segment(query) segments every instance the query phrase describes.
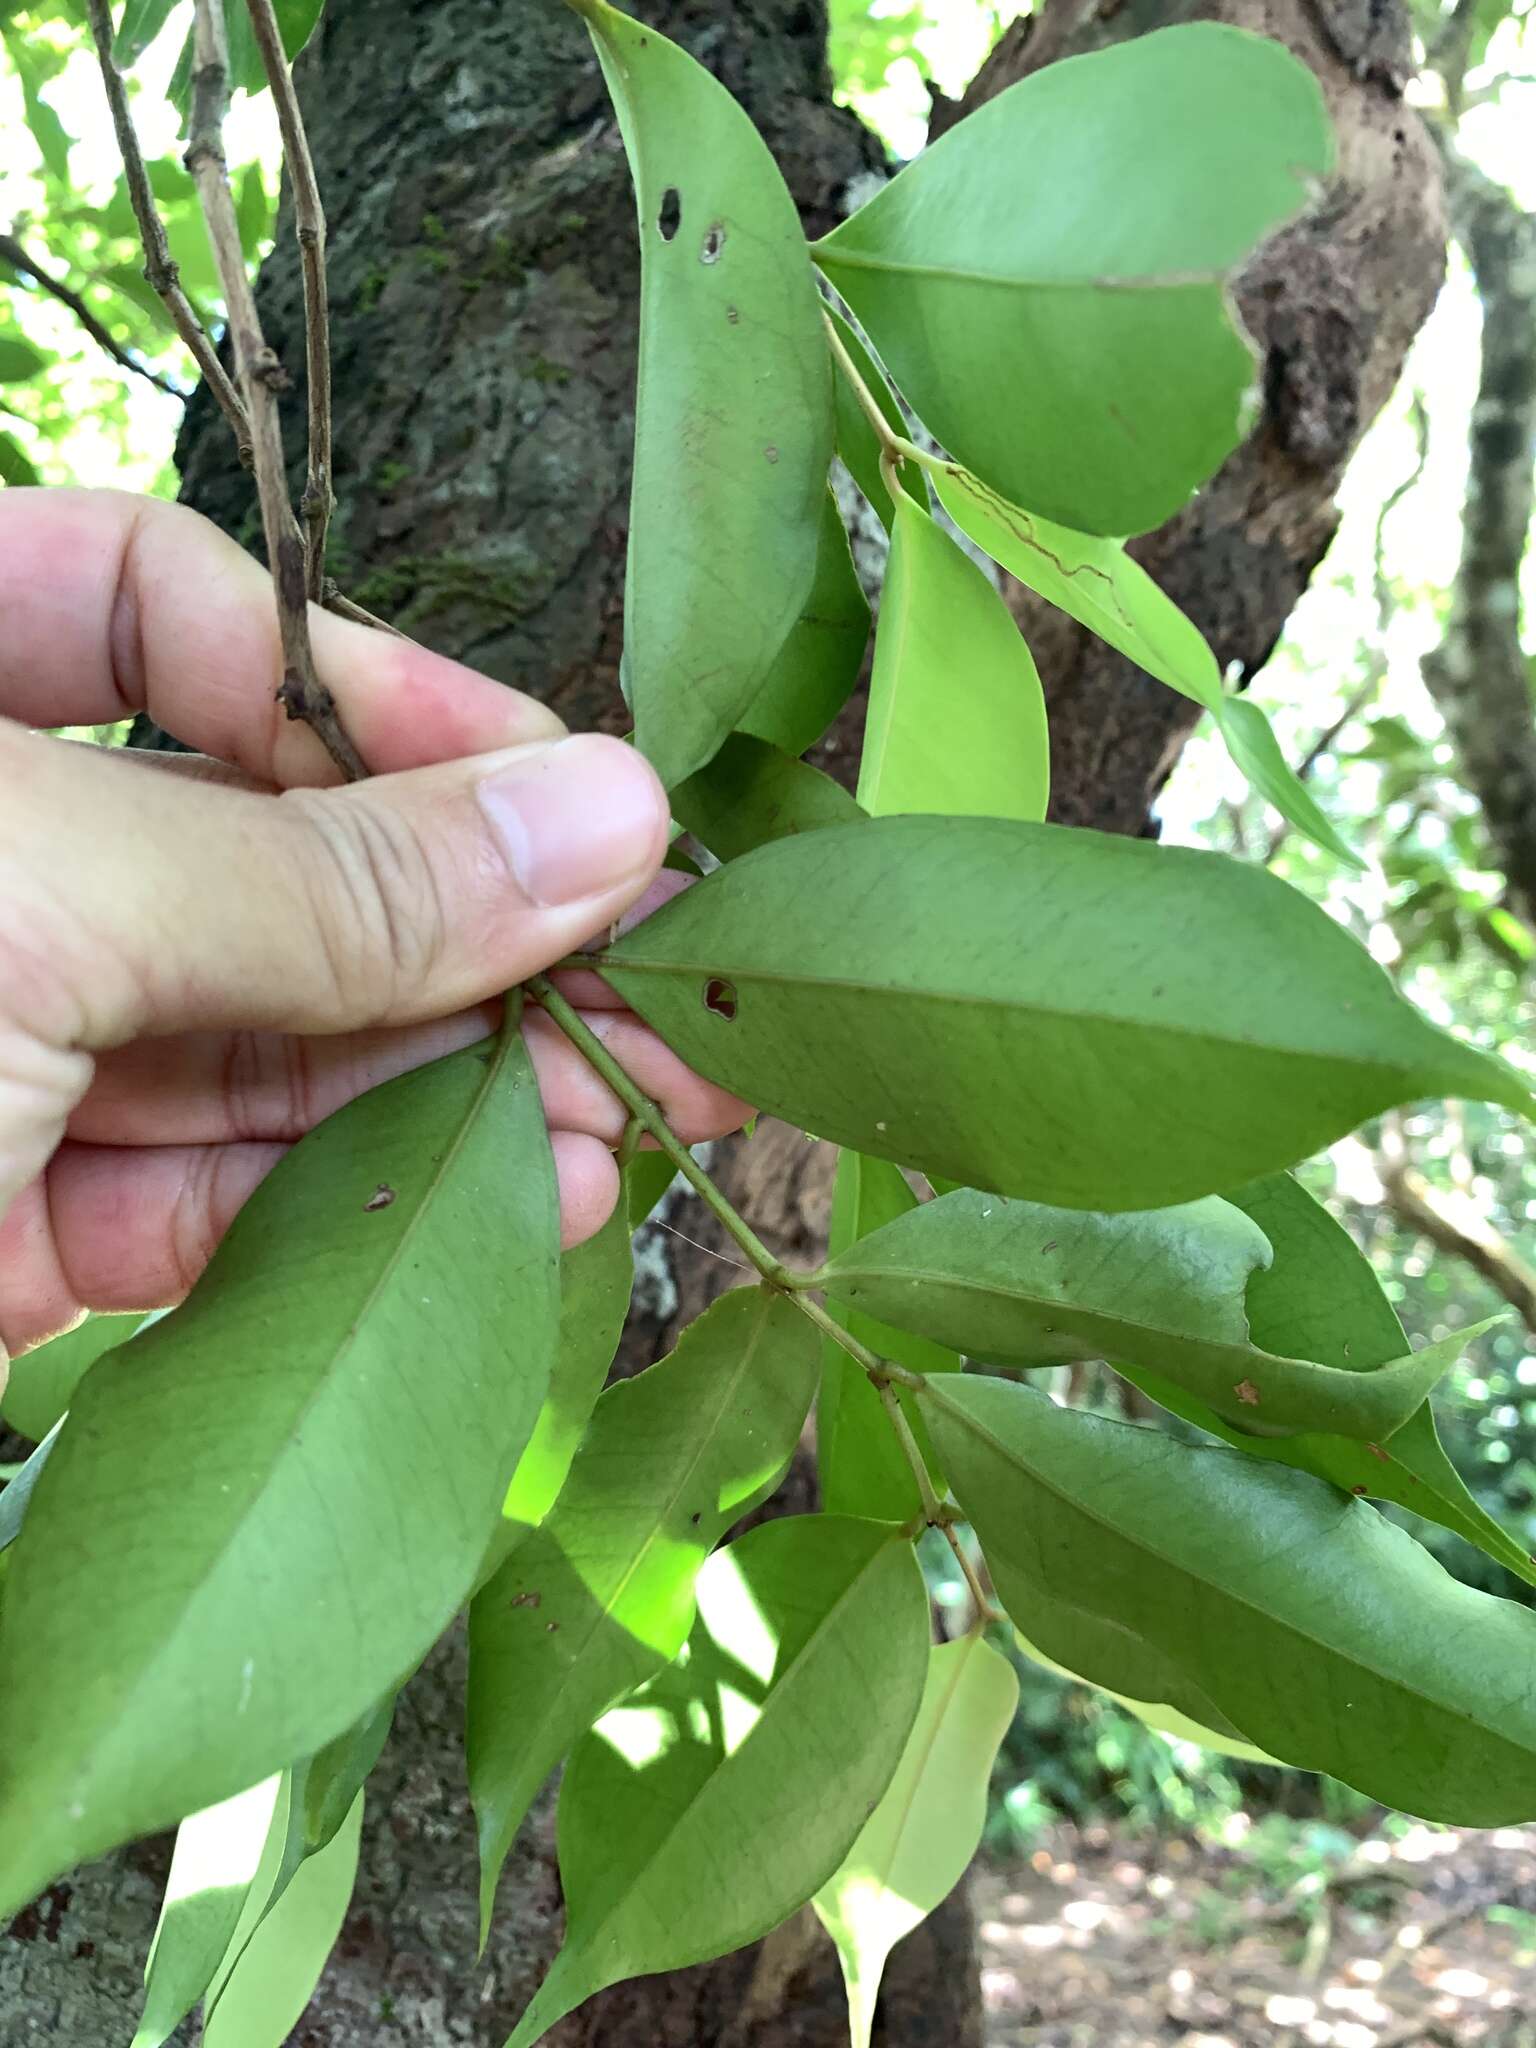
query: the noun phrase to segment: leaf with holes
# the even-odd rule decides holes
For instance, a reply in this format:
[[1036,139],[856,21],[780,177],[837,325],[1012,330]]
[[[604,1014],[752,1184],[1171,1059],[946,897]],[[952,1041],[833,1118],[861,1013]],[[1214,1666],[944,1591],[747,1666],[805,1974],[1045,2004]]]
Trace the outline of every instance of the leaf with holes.
[[31,1674],[25,1690],[0,1694],[0,1900],[14,1909],[58,1871],[218,1800],[328,1742],[375,1704],[426,1651],[467,1595],[547,1384],[557,1325],[558,1196],[538,1088],[513,1016],[502,1036],[399,1078],[349,1104],[294,1148],[250,1199],[184,1306],[95,1365],[78,1390],[16,1546],[0,1628],[0,1661]]
[[1296,213],[1333,160],[1323,99],[1313,75],[1279,45],[1221,24],[1175,26],[1044,67],[973,111],[815,247],[816,260],[859,318],[903,391],[936,439],[1011,500],[1090,533],[1122,535],[1158,527],[1221,463],[1245,431],[1254,355],[1230,316],[1225,287],[1259,240]]
[[925,1919],[962,1878],[982,1839],[991,1767],[1017,1707],[1019,1687],[1013,1668],[978,1634],[933,1648],[918,1714],[893,1778],[838,1870],[812,1899],[814,1909],[838,1948],[848,1999],[852,2048],[869,2048],[880,1981],[891,1948]]
[[991,819],[892,817],[782,840],[728,864],[595,956],[603,976],[692,1066],[761,1108],[837,1142],[969,1185],[1072,1207],[1140,1210],[1197,1198],[1310,1154],[1386,1106],[1439,1092],[1490,1099],[1530,1115],[1536,1102],[1512,1069],[1427,1024],[1354,940],[1287,884],[1219,856],[1057,827]]
[[625,601],[625,670],[638,743],[670,787],[705,765],[756,698],[807,602],[815,578],[832,432],[830,369],[812,268],[795,204],[755,127],[727,91],[675,43],[600,0],[580,0],[619,116],[636,188],[643,257],[633,495]]
[[476,1596],[471,1609],[467,1760],[480,1841],[482,1936],[488,1927],[500,1870],[519,1825],[545,1778],[600,1713],[676,1655],[692,1622],[695,1577],[715,1541],[777,1483],[795,1447],[814,1389],[818,1346],[811,1324],[784,1296],[753,1287],[729,1292],[685,1331],[671,1357],[603,1394],[560,1497],[541,1527],[528,1535]]
[[911,1547],[882,1524],[806,1515],[766,1523],[715,1555],[698,1577],[698,1622],[684,1657],[599,1723],[570,1761],[557,1815],[560,1869],[567,1910],[566,1942],[508,2046],[527,2048],[591,1994],[627,1976],[676,1969],[744,1946],[802,1906],[835,1870],[897,1769],[920,1703],[929,1659],[928,1601]]
[[[1026,1387],[969,1377],[932,1381],[919,1397],[962,1509],[975,1527],[1003,1605],[1031,1642],[1093,1682],[1176,1705],[1199,1721],[1210,1717],[1178,1691],[1126,1683],[1124,1666],[1104,1655],[1105,1624],[1160,1656],[1250,1742],[1293,1766],[1327,1772],[1390,1806],[1464,1826],[1492,1826],[1536,1816],[1536,1701],[1527,1676],[1536,1653],[1536,1614],[1457,1583],[1413,1539],[1370,1507],[1307,1475],[1267,1465],[1222,1446],[1186,1446],[1161,1433],[1062,1408]],[[1096,1624],[1085,1643],[1070,1628],[1074,1608]]]

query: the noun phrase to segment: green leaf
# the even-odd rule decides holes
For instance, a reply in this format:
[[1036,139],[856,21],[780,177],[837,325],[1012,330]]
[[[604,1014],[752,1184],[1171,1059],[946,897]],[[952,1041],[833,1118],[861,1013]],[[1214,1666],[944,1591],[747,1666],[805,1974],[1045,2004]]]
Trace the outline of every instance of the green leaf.
[[637,1230],[653,1213],[678,1177],[677,1170],[670,1159],[660,1151],[640,1150],[631,1160],[625,1174],[625,1205],[630,1231]]
[[[1156,1432],[1061,1408],[1026,1387],[971,1377],[932,1381],[919,1397],[962,1507],[977,1531],[1001,1599],[1027,1638],[1090,1680],[1152,1698],[1092,1657],[1062,1624],[1071,1606],[1111,1622],[1171,1662],[1249,1741],[1286,1763],[1335,1775],[1373,1798],[1425,1817],[1470,1826],[1500,1825],[1536,1814],[1536,1699],[1526,1677],[1536,1654],[1536,1614],[1457,1583],[1398,1526],[1308,1475],[1279,1470],[1221,1446],[1188,1447]],[[1200,1720],[1209,1718],[1176,1693],[1171,1702]]]
[[185,1306],[95,1366],[78,1391],[15,1552],[0,1629],[0,1662],[30,1672],[27,1688],[0,1694],[0,1900],[18,1906],[59,1870],[221,1798],[338,1736],[421,1658],[470,1589],[513,1468],[539,1411],[556,1339],[558,1201],[539,1093],[513,1016],[498,1043],[475,1046],[374,1090],[328,1120],[290,1152],[247,1204]]
[[807,1900],[831,1876],[892,1778],[921,1702],[929,1653],[929,1605],[911,1548],[881,1524],[808,1515],[766,1523],[710,1559],[698,1579],[699,1621],[682,1658],[637,1696],[605,1717],[577,1750],[566,1773],[558,1814],[560,1867],[567,1912],[566,1943],[508,2046],[527,2048],[584,1999],[624,1977],[674,1969],[737,1949],[771,1929]]
[[356,1878],[364,1800],[360,1791],[342,1829],[327,1847],[304,1863],[271,1913],[262,1922],[217,1996],[202,2033],[202,2048],[284,2048],[309,2003],[346,1916]]
[[858,680],[869,635],[870,609],[855,571],[848,536],[830,486],[823,496],[814,582],[804,607],[768,672],[767,678],[738,723],[741,730],[798,757],[822,737],[847,702]]
[[[889,533],[893,525],[893,503],[881,469],[881,444],[846,374],[840,368],[834,378],[836,449],[855,483],[876,512]],[[856,371],[894,433],[905,438],[909,429],[907,421],[881,370],[862,339],[840,313],[828,306],[825,311]],[[929,508],[928,488],[921,470],[907,462],[897,474],[901,486],[924,512]]]
[[282,1774],[274,1774],[251,1788],[185,1819],[178,1830],[167,1886],[145,1972],[145,2001],[131,2048],[160,2048],[207,1992],[232,1941],[258,1874],[271,1828],[280,1823],[279,1805],[287,1806],[287,1784]]
[[889,1951],[937,1907],[963,1876],[981,1840],[992,1764],[1018,1704],[1018,1679],[1006,1660],[978,1634],[932,1648],[921,1705],[895,1775],[840,1867],[811,1901],[838,1949],[847,1990],[852,2048],[869,2048],[880,1981]]
[[[1253,1339],[1269,1348],[1313,1357],[1338,1368],[1366,1373],[1404,1354],[1408,1340],[1373,1271],[1344,1228],[1289,1175],[1276,1175],[1251,1184],[1228,1198],[1263,1229],[1275,1252],[1272,1266],[1255,1271],[1248,1285],[1247,1308]],[[1156,1373],[1121,1367],[1140,1388],[1173,1412],[1255,1456],[1275,1460],[1324,1477],[1347,1492],[1388,1500],[1452,1531],[1534,1586],[1536,1561],[1470,1494],[1440,1443],[1428,1402],[1385,1441],[1364,1443],[1325,1433],[1256,1440]]]
[[836,825],[859,822],[865,814],[843,788],[818,769],[783,752],[761,739],[739,733],[731,735],[712,761],[672,791],[672,814],[720,860],[730,860],[770,841]]
[[635,181],[643,255],[633,496],[626,589],[625,666],[638,743],[670,788],[705,764],[756,698],[812,590],[832,436],[830,373],[814,277],[795,205],[760,135],[728,92],[675,43],[599,0],[582,2],[619,117]]
[[0,482],[8,487],[35,486],[42,484],[41,476],[26,453],[12,435],[0,431]]
[[47,368],[47,360],[41,352],[28,342],[11,336],[0,336],[0,383],[20,382],[35,377]]
[[978,566],[904,493],[898,505],[879,617],[859,787],[860,802],[874,815],[927,812],[1040,820],[1044,817],[1049,789],[1049,750],[1044,699],[1035,663],[1006,605]]
[[531,1436],[511,1482],[503,1508],[503,1518],[530,1526],[539,1523],[552,1507],[564,1483],[617,1348],[629,1306],[633,1277],[629,1225],[619,1207],[599,1233],[561,1257],[561,1331],[548,1391]]
[[467,1760],[481,1846],[482,1934],[489,1924],[497,1879],[519,1825],[548,1774],[599,1714],[677,1655],[692,1622],[695,1578],[709,1551],[729,1527],[776,1486],[794,1450],[814,1389],[818,1345],[812,1326],[784,1296],[755,1287],[729,1292],[684,1332],[668,1360],[602,1394],[560,1497],[541,1527],[528,1535],[476,1596],[471,1609]]
[[0,1552],[5,1551],[19,1536],[39,1477],[52,1455],[58,1439],[58,1424],[44,1435],[30,1455],[0,1489]]
[[963,1189],[917,1207],[833,1258],[820,1275],[829,1297],[980,1359],[1000,1365],[1045,1366],[1092,1357],[1149,1368],[1194,1394],[1229,1421],[1266,1436],[1312,1428],[1363,1440],[1384,1440],[1418,1410],[1430,1389],[1486,1324],[1461,1332],[1368,1370],[1273,1354],[1251,1341],[1244,1301],[1250,1274],[1270,1261],[1270,1248],[1261,1230],[1240,1210],[1218,1198],[1135,1214],[1103,1214],[1014,1201]]
[[[829,1512],[905,1523],[922,1507],[914,1475],[869,1377],[832,1338],[823,1342],[816,1439],[821,1500]],[[829,1231],[829,1251],[839,1251],[917,1206],[917,1199],[898,1170],[888,1163],[845,1149],[838,1159]],[[884,1324],[829,1299],[829,1313],[856,1338],[879,1356],[922,1374],[960,1370],[960,1357],[925,1338]],[[926,1427],[909,1395],[897,1393],[925,1453],[929,1448]]]
[[1327,121],[1317,80],[1280,46],[1226,26],[1204,23],[1166,29],[1102,51],[1052,64],[1003,92],[958,124],[814,248],[817,260],[861,321],[911,403],[940,443],[1009,498],[1086,532],[1122,535],[1159,526],[1222,462],[1243,434],[1254,359],[1230,315],[1224,286],[1257,242],[1297,212],[1332,161]]
[[242,250],[248,262],[255,262],[260,253],[262,243],[269,232],[271,213],[260,164],[252,161],[245,169],[240,179],[238,202],[238,221]]
[[1219,856],[1084,831],[990,819],[897,817],[785,839],[734,861],[680,896],[596,958],[604,977],[692,1066],[761,1108],[838,1142],[970,1185],[1074,1207],[1139,1210],[1197,1198],[1309,1155],[1384,1107],[1439,1092],[1488,1098],[1530,1115],[1534,1099],[1512,1069],[1428,1025],[1352,938],[1284,882]]
[[130,70],[159,35],[176,4],[176,0],[125,0],[113,47],[113,60],[124,71]]
[[[1146,1726],[1170,1739],[1194,1742],[1212,1752],[1249,1763],[1274,1764],[1276,1760],[1235,1734],[1228,1734],[1198,1722],[1167,1703],[1137,1700],[1122,1692],[1101,1685],[1096,1688],[1128,1710]],[[1016,1629],[1014,1636],[1020,1650],[1033,1661],[1056,1674],[1082,1684],[1082,1675],[1048,1656]]]
[[109,283],[143,313],[147,314],[157,325],[168,332],[175,332],[174,324],[162,300],[144,278],[141,268],[132,264],[113,264],[105,267],[101,273],[103,281]]
[[22,91],[24,118],[49,176],[67,185],[70,177],[70,156],[73,140],[56,111],[42,96],[42,87],[51,80],[38,61],[37,54],[20,35],[13,32],[6,34],[4,40]]
[[1157,679],[1211,710],[1232,758],[1254,789],[1309,838],[1358,870],[1362,864],[1284,760],[1262,708],[1246,698],[1226,694],[1215,658],[1200,632],[1117,541],[1069,530],[1012,505],[957,464],[934,464],[933,473],[939,498],[958,526],[1004,568]]
[[136,1314],[90,1316],[66,1333],[11,1361],[9,1379],[0,1393],[0,1420],[23,1436],[40,1442],[63,1416],[82,1377],[101,1355],[131,1338],[146,1319]]

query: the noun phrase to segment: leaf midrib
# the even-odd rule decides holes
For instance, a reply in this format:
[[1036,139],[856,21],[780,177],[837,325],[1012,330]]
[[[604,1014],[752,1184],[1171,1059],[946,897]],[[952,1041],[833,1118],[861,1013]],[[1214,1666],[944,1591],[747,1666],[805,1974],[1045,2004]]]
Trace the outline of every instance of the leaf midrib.
[[1103,276],[1077,279],[996,273],[923,262],[904,262],[848,247],[832,247],[822,242],[812,246],[812,258],[821,268],[837,267],[928,279],[946,283],[1016,290],[1076,292],[1131,292],[1206,289],[1224,284],[1232,273],[1222,269],[1172,272],[1119,278]]

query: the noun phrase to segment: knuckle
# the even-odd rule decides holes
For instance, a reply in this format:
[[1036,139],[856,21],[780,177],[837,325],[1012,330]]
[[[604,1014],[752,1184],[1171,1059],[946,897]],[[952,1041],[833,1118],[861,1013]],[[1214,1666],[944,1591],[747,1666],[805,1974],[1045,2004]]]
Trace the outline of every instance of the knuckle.
[[317,857],[306,871],[313,917],[337,1009],[359,1023],[381,1021],[411,1003],[443,955],[447,920],[434,865],[409,822],[387,808],[307,791],[292,791],[279,800],[307,813]]

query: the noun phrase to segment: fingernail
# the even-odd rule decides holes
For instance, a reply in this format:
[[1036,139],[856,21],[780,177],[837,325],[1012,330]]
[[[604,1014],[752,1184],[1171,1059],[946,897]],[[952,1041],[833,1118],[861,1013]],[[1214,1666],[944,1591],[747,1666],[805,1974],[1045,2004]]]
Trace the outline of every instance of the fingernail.
[[557,907],[620,888],[656,868],[665,847],[666,807],[656,777],[644,759],[623,742],[599,735],[580,735],[529,752],[526,757],[492,773],[478,785],[477,796],[523,893],[541,907]]

